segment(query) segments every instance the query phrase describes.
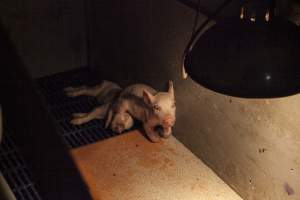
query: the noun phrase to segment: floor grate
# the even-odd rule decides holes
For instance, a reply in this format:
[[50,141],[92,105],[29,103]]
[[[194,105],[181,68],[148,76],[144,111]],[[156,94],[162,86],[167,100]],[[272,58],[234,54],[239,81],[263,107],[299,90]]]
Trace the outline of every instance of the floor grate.
[[32,181],[32,177],[26,163],[23,158],[13,140],[10,136],[10,132],[6,130],[4,132],[4,137],[2,142],[0,146],[0,170],[11,189],[15,195],[17,200],[41,200],[41,199],[36,189],[34,182]]
[[[71,114],[75,112],[87,112],[99,104],[95,98],[82,96],[73,98],[66,97],[62,89],[67,86],[94,85],[101,82],[95,73],[88,68],[81,68],[81,69],[65,72],[37,79],[36,84],[38,91],[43,98],[49,112],[56,124],[59,132],[62,136],[66,144],[71,148],[75,148],[116,136],[117,134],[109,130],[104,129],[104,122],[100,120],[94,120],[79,126],[75,126],[69,123]],[[29,170],[17,147],[10,136],[9,131],[5,131],[3,141],[0,147],[0,170],[18,200],[39,200],[41,199],[36,189]]]
[[71,119],[71,114],[77,112],[87,112],[96,106],[99,105],[96,99],[92,97],[88,97],[84,96],[72,98],[66,96],[63,92],[63,88],[69,86],[94,85],[101,82],[101,81],[95,72],[88,68],[82,68],[78,69],[40,78],[36,80],[38,90],[45,100],[49,112],[56,124],[60,133],[63,137],[67,145],[71,148],[75,148],[109,138],[118,135],[110,130],[104,130],[104,122],[100,120],[94,120],[82,125],[76,126],[69,123]]

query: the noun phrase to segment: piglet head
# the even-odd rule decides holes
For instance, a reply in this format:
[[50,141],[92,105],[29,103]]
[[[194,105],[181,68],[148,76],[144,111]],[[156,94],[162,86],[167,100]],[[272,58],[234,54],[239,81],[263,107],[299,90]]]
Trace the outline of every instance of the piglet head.
[[111,108],[108,112],[107,119],[106,118],[105,128],[108,128],[110,125],[111,130],[119,134],[126,130],[130,129],[133,126],[134,122],[134,121],[130,114],[126,112],[114,113],[112,109]]
[[134,123],[133,119],[129,113],[116,113],[111,123],[111,129],[115,132],[120,134],[121,133],[126,130],[130,129],[133,125]]
[[175,114],[176,112],[175,99],[173,83],[172,81],[169,81],[169,87],[168,92],[158,92],[158,93],[154,95],[145,90],[143,92],[143,99],[146,104],[151,108],[158,119],[159,123],[164,127],[173,127],[175,123],[176,118]]

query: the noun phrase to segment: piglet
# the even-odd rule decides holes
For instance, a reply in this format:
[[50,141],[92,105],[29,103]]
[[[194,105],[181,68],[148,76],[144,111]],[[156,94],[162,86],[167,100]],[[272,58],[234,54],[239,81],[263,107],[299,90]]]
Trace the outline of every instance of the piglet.
[[172,133],[172,127],[174,126],[176,119],[176,112],[175,99],[173,82],[169,80],[169,87],[168,92],[158,92],[158,93],[154,95],[146,90],[144,90],[143,97],[145,103],[150,107],[152,111],[156,116],[158,120],[158,124],[162,126],[163,127],[163,131],[161,133],[164,138],[165,138],[169,137]]
[[[114,124],[115,118],[125,113],[129,113],[132,117],[142,122],[146,134],[152,142],[158,142],[160,138],[158,132],[155,128],[159,125],[163,127],[163,131],[161,133],[162,137],[167,138],[172,134],[172,127],[174,126],[176,118],[175,115],[176,108],[175,103],[173,83],[170,80],[168,92],[157,92],[153,89],[148,86],[140,84],[132,85],[124,89],[120,96],[120,97],[113,107],[109,112],[106,124],[107,126],[110,122]],[[116,112],[114,117],[112,120],[113,112]]]
[[[105,80],[100,84],[96,85],[92,87],[85,86],[75,87],[69,87],[63,88],[67,96],[72,97],[82,96],[82,95],[95,97],[103,105],[95,107],[92,111],[86,113],[73,113],[73,118],[70,123],[76,125],[84,124],[94,119],[103,119],[105,118],[110,107],[113,102],[118,98],[121,93],[122,89],[119,85],[110,81]],[[134,122],[132,118],[128,113],[123,113],[125,114],[119,116],[115,118],[115,124],[111,127],[114,132],[120,133],[124,130],[130,129],[133,125]]]

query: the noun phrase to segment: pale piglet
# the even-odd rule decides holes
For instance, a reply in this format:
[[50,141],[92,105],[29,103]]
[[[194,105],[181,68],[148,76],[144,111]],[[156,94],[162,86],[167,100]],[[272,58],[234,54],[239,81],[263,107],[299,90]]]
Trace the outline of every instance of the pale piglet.
[[[168,92],[157,92],[152,88],[146,85],[140,84],[132,85],[124,89],[120,96],[118,100],[113,107],[109,112],[106,124],[107,127],[111,121],[112,126],[118,118],[128,112],[132,117],[142,122],[146,134],[152,142],[158,142],[160,138],[158,131],[155,128],[158,126],[162,126],[163,130],[161,133],[162,137],[167,138],[172,134],[172,127],[174,126],[176,118],[175,113],[176,110],[174,93],[173,82],[169,80],[169,87]],[[115,114],[113,119],[113,113]]]
[[[76,125],[84,124],[94,119],[104,119],[106,116],[109,109],[111,105],[119,96],[122,90],[120,86],[115,83],[108,81],[104,80],[102,83],[92,87],[83,86],[77,87],[71,87],[63,88],[67,96],[72,97],[83,96],[81,95],[96,97],[97,99],[102,105],[95,108],[91,111],[87,113],[74,113],[73,118],[70,123]],[[124,113],[122,116],[118,116],[115,121],[116,125],[111,127],[113,131],[120,133],[124,130],[130,129],[133,125],[134,122],[132,118],[128,113]]]

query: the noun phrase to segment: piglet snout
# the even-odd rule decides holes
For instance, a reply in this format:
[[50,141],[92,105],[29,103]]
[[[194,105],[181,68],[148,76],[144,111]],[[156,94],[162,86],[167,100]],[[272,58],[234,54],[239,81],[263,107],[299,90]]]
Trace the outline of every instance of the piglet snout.
[[167,117],[166,115],[162,121],[162,126],[165,127],[173,127],[175,122],[174,116],[173,118],[171,115],[167,115]]
[[124,126],[122,125],[117,125],[114,129],[115,132],[119,134],[121,134],[124,130]]

